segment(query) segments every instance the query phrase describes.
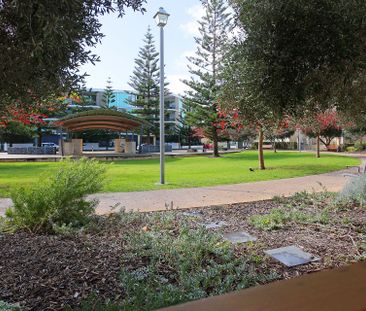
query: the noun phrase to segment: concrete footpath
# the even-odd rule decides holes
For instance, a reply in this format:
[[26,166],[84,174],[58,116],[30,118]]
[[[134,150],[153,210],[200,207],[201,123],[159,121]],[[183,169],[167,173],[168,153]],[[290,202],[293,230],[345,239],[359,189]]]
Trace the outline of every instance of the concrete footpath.
[[[99,199],[99,204],[97,210],[97,214],[108,214],[113,210],[113,206],[119,205],[127,210],[138,210],[142,212],[165,210],[167,208],[178,208],[183,209],[214,205],[248,202],[270,199],[274,196],[288,196],[301,191],[321,191],[325,189],[329,191],[340,191],[350,177],[345,177],[344,174],[357,172],[355,168],[350,169],[318,175],[286,179],[267,181],[230,185],[215,186],[198,188],[193,188],[131,192],[107,193],[100,193],[89,197]],[[4,213],[5,209],[11,205],[11,199],[0,199],[0,214]]]
[[345,173],[355,172],[355,169],[340,171],[325,174],[286,179],[248,183],[197,188],[174,189],[168,190],[158,190],[138,192],[112,193],[104,193],[91,196],[100,200],[97,211],[100,214],[107,214],[111,212],[111,207],[117,204],[126,208],[126,210],[138,210],[143,212],[164,210],[171,207],[182,209],[215,205],[257,201],[270,199],[276,196],[289,196],[297,192],[304,191],[320,191],[325,190],[335,192],[340,190],[346,184],[350,177],[344,177]]

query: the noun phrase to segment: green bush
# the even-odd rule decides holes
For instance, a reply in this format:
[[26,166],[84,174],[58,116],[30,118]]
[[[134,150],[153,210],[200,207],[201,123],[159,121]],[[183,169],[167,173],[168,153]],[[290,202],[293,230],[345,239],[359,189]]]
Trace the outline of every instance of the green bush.
[[33,232],[44,231],[54,231],[54,228],[75,228],[84,225],[93,213],[97,202],[95,201],[86,201],[84,196],[97,192],[102,189],[105,170],[105,166],[94,160],[82,159],[76,161],[69,159],[63,161],[57,171],[50,176],[41,177],[36,184],[27,188],[19,188],[12,193],[13,207],[6,210],[6,223],[8,227],[15,230],[26,229]]
[[347,147],[346,146],[346,151],[349,152],[356,152],[357,150],[355,147],[351,146]]
[[289,223],[298,223],[302,224],[317,223],[325,224],[329,223],[330,219],[329,213],[327,209],[323,209],[322,211],[316,213],[312,213],[304,211],[297,209],[293,209],[290,205],[289,209],[281,208],[272,209],[269,214],[259,215],[254,215],[250,217],[250,223],[256,228],[269,231],[283,228]]
[[115,311],[119,311],[124,310],[120,305],[109,301],[105,302],[101,301],[94,295],[89,297],[85,301],[84,300],[79,308],[71,308],[70,306],[66,306],[64,310],[65,311]]
[[283,228],[286,223],[290,220],[289,217],[288,213],[281,209],[273,209],[269,214],[261,215],[254,215],[250,217],[250,223],[255,227],[259,229],[266,230],[273,230]]
[[0,300],[0,311],[21,311],[20,307],[19,306],[19,305],[10,304]]
[[359,142],[357,142],[354,144],[354,148],[357,150],[355,151],[363,151],[365,149],[365,145]]
[[357,203],[363,205],[365,205],[366,201],[366,174],[361,174],[360,176],[354,177],[346,184],[336,199],[336,203],[339,205],[345,204],[346,205],[349,203]]

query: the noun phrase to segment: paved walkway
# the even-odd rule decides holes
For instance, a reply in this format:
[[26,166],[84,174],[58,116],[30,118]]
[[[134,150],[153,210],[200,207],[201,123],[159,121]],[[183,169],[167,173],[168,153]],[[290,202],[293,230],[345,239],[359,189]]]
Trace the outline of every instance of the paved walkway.
[[[134,192],[100,193],[90,197],[99,199],[99,204],[97,208],[97,214],[109,214],[117,204],[127,210],[138,210],[142,212],[164,210],[171,207],[183,209],[214,205],[239,203],[270,199],[274,196],[288,196],[301,191],[320,191],[324,189],[331,191],[340,191],[349,178],[344,176],[345,173],[356,172],[355,168],[351,168],[346,170],[317,175],[286,179],[267,181],[230,185],[214,186],[210,187],[177,189]],[[11,205],[11,199],[0,199],[0,215],[4,212],[6,208]],[[363,166],[366,160],[366,158],[362,158]]]
[[215,186],[209,187],[149,191],[120,193],[105,193],[92,196],[100,200],[97,212],[100,214],[106,214],[111,211],[111,207],[119,203],[128,210],[139,210],[144,212],[151,211],[157,211],[172,207],[183,209],[214,205],[239,203],[270,199],[274,196],[289,196],[297,192],[304,191],[321,191],[324,189],[335,192],[341,190],[349,178],[342,175],[347,171],[336,172],[318,175],[295,178],[230,185]]

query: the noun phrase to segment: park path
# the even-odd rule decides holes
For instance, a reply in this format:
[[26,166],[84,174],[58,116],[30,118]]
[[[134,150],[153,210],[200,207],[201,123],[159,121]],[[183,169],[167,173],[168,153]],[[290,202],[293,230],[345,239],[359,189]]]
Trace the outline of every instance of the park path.
[[304,191],[321,191],[324,189],[334,192],[341,190],[350,177],[345,177],[346,170],[324,174],[286,179],[230,185],[215,186],[198,188],[189,188],[135,192],[115,193],[103,193],[91,196],[100,200],[97,210],[98,214],[107,214],[111,212],[111,207],[117,204],[129,210],[138,210],[142,212],[165,210],[167,208],[175,208],[184,209],[216,205],[258,201],[270,199],[276,196],[289,196],[297,192]]
[[[302,177],[239,184],[194,188],[145,191],[131,192],[101,193],[90,196],[99,200],[97,211],[98,214],[107,214],[113,211],[113,207],[117,205],[123,207],[127,210],[138,210],[142,212],[157,211],[164,210],[170,207],[184,209],[216,205],[258,201],[270,199],[274,196],[289,196],[297,192],[304,191],[321,191],[324,189],[335,192],[340,190],[346,184],[350,177],[345,177],[344,174],[355,172],[355,167],[350,169],[322,174]],[[11,205],[11,199],[0,199],[0,214],[4,213],[5,209]],[[366,155],[358,156],[362,161],[361,167],[364,167],[366,162]]]

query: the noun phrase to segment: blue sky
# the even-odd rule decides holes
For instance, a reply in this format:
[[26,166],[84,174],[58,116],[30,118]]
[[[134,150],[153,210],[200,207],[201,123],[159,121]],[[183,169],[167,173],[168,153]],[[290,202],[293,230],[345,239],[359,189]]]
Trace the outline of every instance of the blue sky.
[[154,21],[153,17],[161,5],[171,15],[169,19],[168,24],[165,28],[165,54],[166,74],[170,90],[177,94],[182,93],[185,87],[179,80],[188,77],[186,57],[193,54],[195,49],[195,45],[193,37],[197,34],[198,26],[196,22],[203,14],[203,10],[199,0],[148,0],[146,6],[147,11],[143,16],[141,13],[128,10],[125,16],[121,19],[114,14],[105,16],[100,19],[103,26],[101,31],[106,35],[101,44],[92,51],[100,57],[101,61],[95,65],[89,64],[82,66],[81,71],[89,74],[90,76],[86,78],[86,86],[96,88],[105,88],[107,77],[111,77],[114,89],[131,89],[128,85],[129,78],[132,73],[134,66],[134,61],[140,48],[143,44],[143,39],[149,25],[150,25],[155,39],[157,51],[159,48],[159,30]]

